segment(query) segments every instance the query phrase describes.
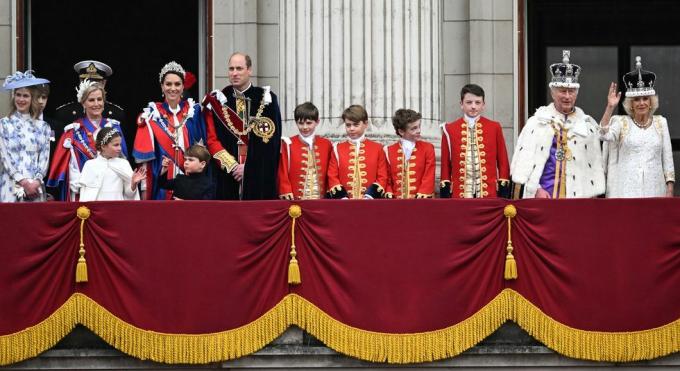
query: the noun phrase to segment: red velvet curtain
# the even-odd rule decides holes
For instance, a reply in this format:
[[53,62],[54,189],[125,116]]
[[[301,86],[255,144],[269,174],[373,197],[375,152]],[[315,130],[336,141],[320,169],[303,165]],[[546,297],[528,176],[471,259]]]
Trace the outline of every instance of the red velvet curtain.
[[[76,203],[1,204],[0,213],[3,235],[0,245],[0,340],[7,339],[46,320],[75,293],[83,294],[124,322],[142,330],[170,334],[204,334],[236,329],[254,322],[291,294],[301,297],[338,322],[359,330],[389,334],[411,334],[435,331],[459,324],[474,315],[506,289],[512,289],[557,323],[579,330],[617,333],[653,329],[680,320],[680,199],[614,200],[524,200],[513,203],[517,210],[511,230],[519,278],[506,281],[503,276],[508,235],[507,221],[502,212],[507,200],[453,200],[301,201],[302,215],[296,222],[296,245],[302,283],[290,286],[287,281],[291,240],[291,219],[287,212],[291,203],[280,201],[244,202],[102,202],[86,204],[92,215],[84,222],[84,241],[89,282],[74,282],[80,237]],[[288,323],[296,323],[291,313]]]

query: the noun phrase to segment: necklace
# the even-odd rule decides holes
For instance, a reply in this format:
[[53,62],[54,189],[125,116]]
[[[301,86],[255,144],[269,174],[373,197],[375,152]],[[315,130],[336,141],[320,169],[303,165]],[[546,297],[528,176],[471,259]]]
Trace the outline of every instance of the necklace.
[[[238,130],[234,125],[230,119],[229,115],[227,111],[227,105],[223,105],[222,110],[223,116],[230,130],[235,134],[239,136],[247,136],[254,127],[254,122],[250,124],[249,119],[246,119],[244,123],[244,130]],[[263,112],[264,108],[264,98],[262,98],[259,106],[255,116],[257,120],[260,118]],[[247,111],[246,117],[251,114]],[[238,98],[237,103],[238,105]]]
[[642,129],[645,129],[652,125],[652,120],[649,119],[648,118],[646,123],[638,123],[633,117],[633,121],[635,125]]

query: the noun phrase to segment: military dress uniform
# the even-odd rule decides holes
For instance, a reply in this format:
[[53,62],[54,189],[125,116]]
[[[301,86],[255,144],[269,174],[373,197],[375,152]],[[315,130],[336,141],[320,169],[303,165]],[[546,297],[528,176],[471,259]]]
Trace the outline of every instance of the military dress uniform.
[[419,198],[432,198],[434,194],[435,170],[435,153],[434,146],[430,143],[421,140],[414,143],[403,139],[384,148],[388,165],[388,172],[389,176],[388,181],[386,198],[396,198],[400,199]]
[[[215,160],[217,183],[217,199],[226,200],[255,200],[278,199],[277,178],[282,128],[281,119],[277,97],[268,87],[257,87],[252,85],[240,93],[231,85],[222,90],[214,90],[203,99],[204,115],[206,127],[208,149]],[[230,173],[240,164],[245,164],[242,182],[238,182]]]
[[380,198],[384,197],[388,179],[387,160],[382,147],[379,143],[363,138],[355,140],[347,140],[334,145],[328,172],[329,192],[328,197],[333,198],[350,198],[354,199],[369,198]]
[[327,175],[333,144],[327,139],[317,136],[313,136],[309,143],[299,135],[289,138],[282,138],[281,154],[278,173],[279,191],[279,197],[287,200],[314,199],[319,199],[324,197],[327,190]]
[[504,139],[500,123],[479,116],[472,125],[462,117],[455,121],[442,125],[441,162],[441,171],[440,194],[442,198],[469,198],[508,197],[510,189],[509,180],[509,163]]

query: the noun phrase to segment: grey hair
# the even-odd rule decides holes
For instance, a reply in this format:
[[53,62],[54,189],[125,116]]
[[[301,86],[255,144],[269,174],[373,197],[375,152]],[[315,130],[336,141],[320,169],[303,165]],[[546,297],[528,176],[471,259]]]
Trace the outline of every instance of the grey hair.
[[[633,104],[633,100],[638,97],[626,97],[623,103],[623,107],[626,113],[630,116],[634,116]],[[654,114],[659,107],[659,100],[657,95],[652,95],[654,96],[650,96],[650,116]]]

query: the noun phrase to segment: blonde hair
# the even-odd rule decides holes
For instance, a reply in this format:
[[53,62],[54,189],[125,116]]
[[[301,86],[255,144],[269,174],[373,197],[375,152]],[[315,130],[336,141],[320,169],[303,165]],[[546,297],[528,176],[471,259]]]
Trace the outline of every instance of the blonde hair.
[[90,94],[97,90],[101,90],[102,92],[102,96],[104,101],[106,101],[106,92],[103,85],[98,82],[96,82],[85,88],[80,99],[79,103],[84,104],[85,102],[88,98]]
[[[636,97],[626,97],[623,103],[623,107],[626,113],[630,116],[634,116],[633,101]],[[650,97],[650,116],[654,114],[654,112],[658,109],[659,105],[658,95],[654,95]]]

